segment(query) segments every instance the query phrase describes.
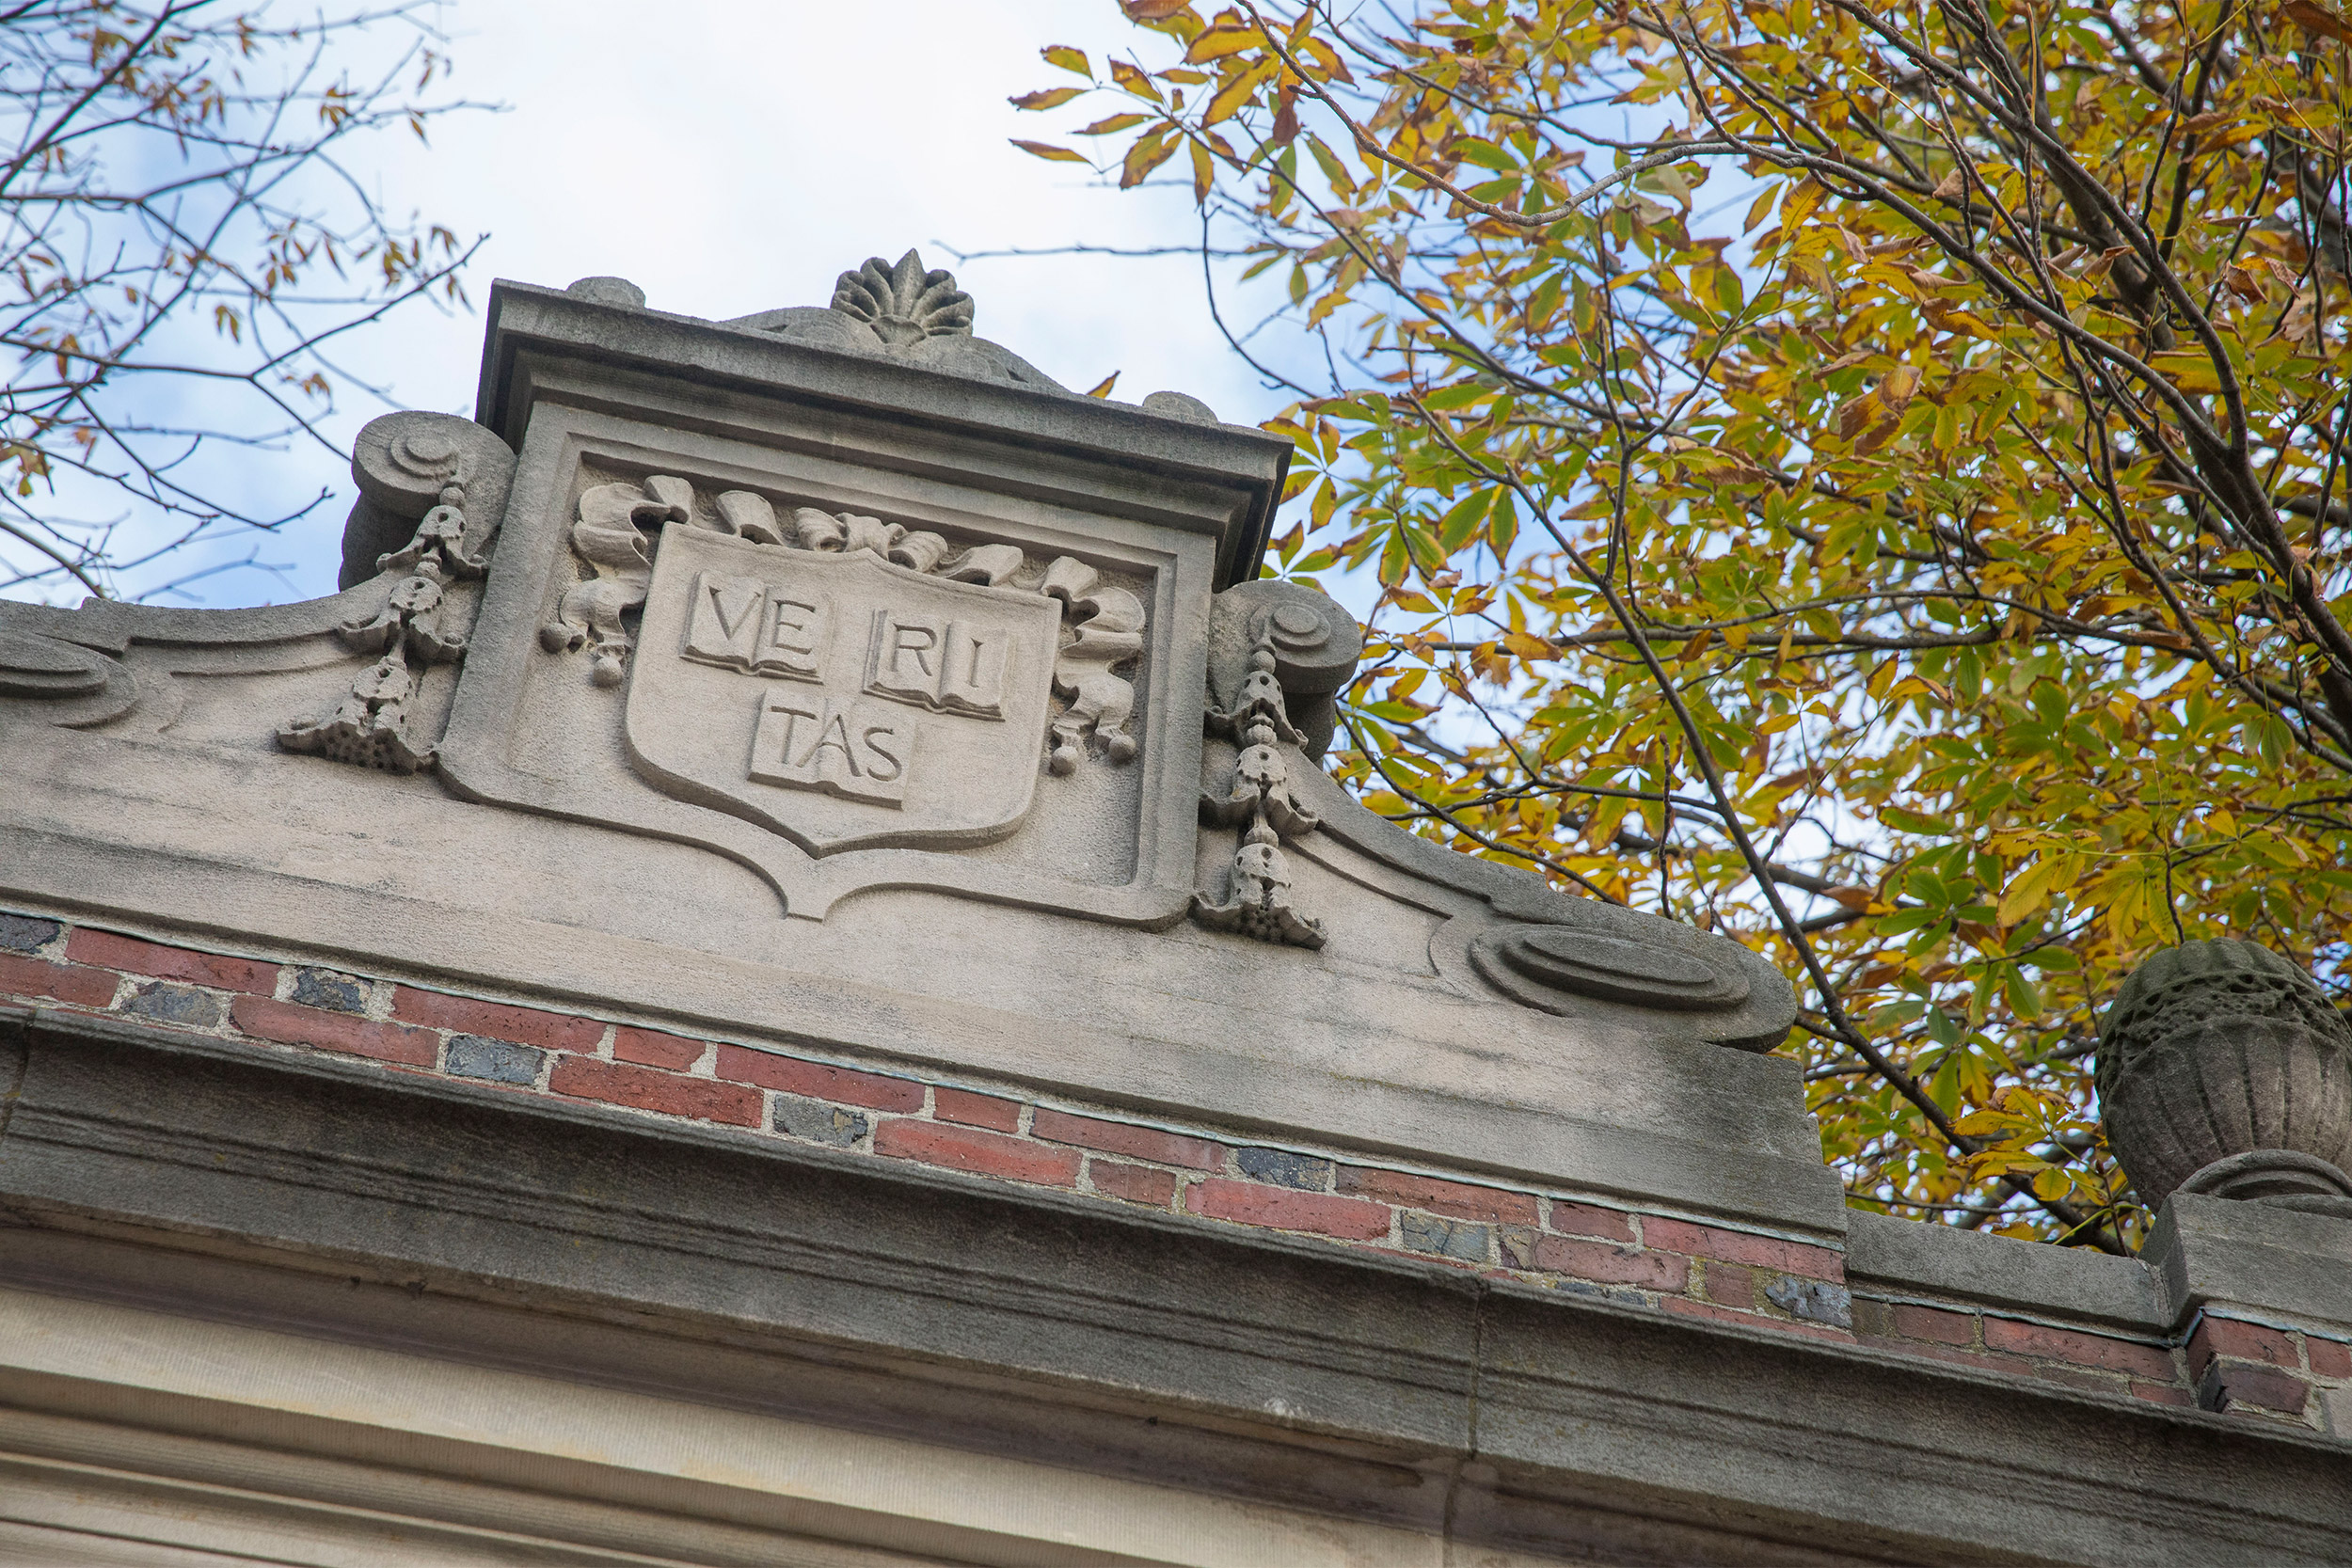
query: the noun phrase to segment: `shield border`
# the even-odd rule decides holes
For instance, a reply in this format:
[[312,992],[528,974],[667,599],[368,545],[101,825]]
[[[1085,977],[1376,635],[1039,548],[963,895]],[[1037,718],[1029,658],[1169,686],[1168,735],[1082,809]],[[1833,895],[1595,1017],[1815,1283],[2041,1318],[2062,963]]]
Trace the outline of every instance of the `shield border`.
[[[685,523],[666,523],[655,557],[643,620],[630,667],[620,730],[632,768],[657,789],[689,802],[719,810],[775,833],[817,858],[880,848],[960,849],[999,842],[1021,830],[1034,806],[1052,714],[1052,662],[1059,639],[1061,609],[1057,601],[1036,594],[951,579],[886,562],[869,551],[828,552],[752,542]],[[1035,765],[1025,776],[1017,808],[991,824],[960,828],[893,827],[883,821],[872,832],[834,837],[818,835],[749,800],[675,769],[649,754],[639,741],[637,699],[650,654],[675,658],[684,635],[687,594],[677,590],[707,562],[683,562],[683,556],[707,549],[746,576],[763,576],[758,564],[789,554],[796,566],[823,573],[864,573],[919,583],[929,592],[980,602],[1015,615],[1031,608],[1047,623],[1036,669],[1024,674],[1024,686],[1034,688],[1034,719],[1008,718],[1009,727],[1032,726]],[[673,549],[674,536],[691,538],[690,549]],[[751,722],[747,718],[744,746],[749,748]],[[762,683],[746,678],[747,693]],[[1015,701],[1033,700],[1025,689]]]

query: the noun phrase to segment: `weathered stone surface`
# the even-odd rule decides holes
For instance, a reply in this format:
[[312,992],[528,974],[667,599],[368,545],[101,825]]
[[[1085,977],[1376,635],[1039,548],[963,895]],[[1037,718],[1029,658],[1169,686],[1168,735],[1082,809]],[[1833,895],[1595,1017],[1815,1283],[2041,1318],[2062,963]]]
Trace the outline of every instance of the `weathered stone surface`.
[[151,982],[138,986],[125,1003],[123,1010],[144,1018],[203,1028],[218,1024],[225,1014],[220,999],[207,992],[166,982]]
[[10,914],[0,914],[0,949],[27,954],[34,953],[56,939],[64,928],[58,921]]
[[1249,1147],[1236,1150],[1236,1164],[1244,1173],[1255,1179],[1306,1191],[1328,1191],[1332,1188],[1334,1165],[1330,1161],[1269,1148]]
[[545,1053],[532,1048],[470,1035],[455,1035],[447,1043],[446,1069],[455,1075],[510,1084],[526,1085],[535,1082],[545,1060]]
[[360,983],[351,977],[313,967],[304,967],[296,972],[289,1001],[301,1005],[357,1014],[365,1012],[367,1004],[366,993]]
[[[2234,1196],[2256,1197],[2274,1190],[2334,1200],[2352,1218],[2352,1182],[2341,1168],[2352,1163],[2352,1030],[2306,972],[2254,942],[2188,942],[2151,956],[2127,979],[2106,1019],[2096,1067],[2103,1117],[2118,1157],[2145,1204],[2155,1209],[2195,1174],[2235,1156]],[[2290,1160],[2265,1182],[2267,1151],[2283,1151],[2323,1163],[2308,1173]]]
[[2176,1192],[2160,1212],[2140,1254],[2159,1281],[2168,1316],[2184,1330],[2196,1312],[2206,1307],[2234,1307],[2259,1319],[2303,1323],[2341,1337],[2352,1337],[2352,1221],[2260,1203]]
[[1485,1263],[1489,1261],[1492,1228],[1486,1225],[1409,1212],[1400,1218],[1400,1240],[1407,1250],[1470,1262]]
[[771,1124],[776,1131],[791,1136],[837,1147],[851,1147],[870,1134],[870,1124],[866,1117],[848,1108],[801,1097],[779,1094],[771,1103]]
[[1849,1213],[1845,1274],[1854,1290],[1897,1297],[1928,1296],[1985,1304],[2125,1330],[2166,1330],[2172,1324],[2154,1273],[2141,1260],[2078,1247],[2058,1247],[1858,1211]]
[[1841,1327],[1851,1326],[1851,1296],[1848,1289],[1823,1281],[1781,1275],[1764,1286],[1766,1297],[1794,1317]]

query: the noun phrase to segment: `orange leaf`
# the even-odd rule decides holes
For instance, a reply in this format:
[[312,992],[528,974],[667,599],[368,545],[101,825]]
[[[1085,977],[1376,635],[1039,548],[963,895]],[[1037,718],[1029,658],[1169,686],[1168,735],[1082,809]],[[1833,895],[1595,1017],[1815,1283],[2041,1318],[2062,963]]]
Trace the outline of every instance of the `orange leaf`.
[[2280,9],[2306,31],[2352,43],[2352,32],[2347,32],[2344,20],[2311,0],[2286,0]]
[[1040,111],[1057,107],[1079,96],[1085,89],[1073,87],[1063,87],[1030,93],[1008,99],[1013,105],[1024,110]]
[[1083,163],[1087,161],[1082,155],[1073,150],[1045,144],[1015,138],[1009,138],[1014,146],[1035,156],[1051,161],[1064,161]]
[[1166,19],[1190,9],[1189,0],[1120,0],[1120,9],[1129,20],[1138,22],[1152,22]]

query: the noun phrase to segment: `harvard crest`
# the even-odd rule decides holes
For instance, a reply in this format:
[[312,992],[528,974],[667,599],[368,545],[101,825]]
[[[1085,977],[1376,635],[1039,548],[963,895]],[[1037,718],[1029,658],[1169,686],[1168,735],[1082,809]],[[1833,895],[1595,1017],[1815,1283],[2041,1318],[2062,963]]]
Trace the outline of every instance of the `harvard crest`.
[[[775,525],[728,533],[673,520],[660,537],[629,676],[624,734],[635,767],[667,792],[762,823],[817,854],[885,846],[956,847],[993,842],[1025,819],[1050,757],[1064,750],[1051,698],[1057,684],[1074,691],[1061,644],[1066,608],[1094,622],[1118,618],[1124,592],[1094,584],[1089,567],[1057,560],[1035,588],[1009,584],[1021,554],[1008,546],[983,546],[947,562],[944,540],[865,519],[803,511],[789,546]],[[1073,574],[1085,574],[1087,594],[1072,593]]]

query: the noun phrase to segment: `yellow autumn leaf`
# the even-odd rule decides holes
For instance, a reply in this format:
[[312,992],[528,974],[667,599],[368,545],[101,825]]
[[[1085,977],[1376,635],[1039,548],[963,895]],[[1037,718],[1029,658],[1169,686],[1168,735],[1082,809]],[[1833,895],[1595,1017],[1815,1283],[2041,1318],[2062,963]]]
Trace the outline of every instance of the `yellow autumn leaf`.
[[1083,163],[1087,162],[1084,156],[1073,150],[1046,144],[1016,138],[1009,138],[1012,145],[1034,156],[1051,161],[1062,161]]
[[1996,923],[2005,927],[2013,926],[2040,909],[2053,893],[2059,890],[2061,875],[2068,869],[2063,859],[2056,855],[2045,855],[2010,881],[2003,892],[1996,909]]

